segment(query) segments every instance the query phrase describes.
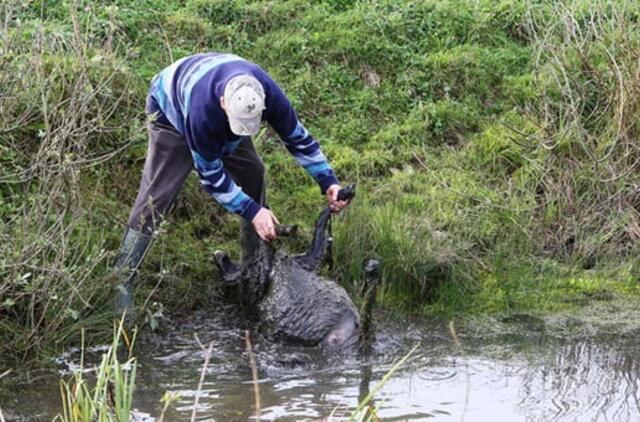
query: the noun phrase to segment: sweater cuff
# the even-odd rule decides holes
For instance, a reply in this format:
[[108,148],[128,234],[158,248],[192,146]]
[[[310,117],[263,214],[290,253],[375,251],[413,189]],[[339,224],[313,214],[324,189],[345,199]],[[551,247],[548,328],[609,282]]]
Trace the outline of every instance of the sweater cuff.
[[331,185],[340,183],[333,172],[332,172],[328,175],[327,175],[318,181],[321,191],[322,194],[325,194],[327,190]]
[[252,221],[256,214],[263,208],[252,199],[251,200],[249,204],[240,214],[244,219],[250,222]]

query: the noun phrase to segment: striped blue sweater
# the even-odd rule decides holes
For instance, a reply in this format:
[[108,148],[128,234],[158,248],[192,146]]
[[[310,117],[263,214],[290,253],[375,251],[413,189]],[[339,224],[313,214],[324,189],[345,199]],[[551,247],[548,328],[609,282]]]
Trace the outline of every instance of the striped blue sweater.
[[316,181],[324,193],[329,186],[338,182],[318,144],[300,122],[288,99],[277,84],[259,66],[232,54],[210,53],[189,56],[179,60],[163,70],[153,78],[147,102],[146,113],[155,113],[158,122],[171,125],[184,136],[193,156],[195,166],[204,189],[229,211],[237,213],[251,221],[261,207],[235,184],[224,168],[222,157],[231,154],[244,138],[232,133],[225,113],[219,104],[226,84],[231,78],[243,74],[252,75],[262,83],[265,93],[265,108],[262,117],[279,135],[287,149],[297,161]]

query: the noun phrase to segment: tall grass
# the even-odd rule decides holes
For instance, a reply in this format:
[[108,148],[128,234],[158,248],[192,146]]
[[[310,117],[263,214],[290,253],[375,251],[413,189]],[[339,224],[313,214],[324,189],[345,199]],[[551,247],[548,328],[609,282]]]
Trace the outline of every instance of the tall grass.
[[527,26],[535,53],[532,73],[537,92],[527,105],[536,129],[517,137],[532,147],[526,156],[530,166],[538,167],[537,196],[539,225],[542,231],[536,240],[542,250],[579,263],[588,268],[594,267],[600,260],[637,253],[639,197],[637,172],[640,159],[638,144],[640,109],[640,64],[637,59],[640,54],[640,36],[637,30],[640,5],[632,1],[602,2],[573,1],[566,3],[549,3],[543,11],[530,10],[527,15]]
[[[65,24],[52,23],[45,20],[28,18],[35,5],[9,1],[0,5],[0,42],[2,69],[0,76],[0,146],[2,165],[0,169],[0,319],[0,352],[22,356],[51,344],[52,339],[64,343],[72,337],[83,320],[97,312],[111,286],[105,276],[105,229],[94,210],[99,202],[108,201],[108,197],[87,189],[85,179],[93,177],[104,178],[105,174],[93,171],[111,160],[130,143],[129,139],[137,133],[138,123],[132,123],[133,77],[124,57],[116,53],[115,31],[95,31],[109,22],[82,8],[79,3],[71,3]],[[96,48],[94,38],[100,36],[101,48]],[[91,187],[101,190],[101,183]]]
[[[369,195],[364,194],[355,200],[345,217],[335,225],[334,233],[336,240],[334,252],[340,270],[340,275],[346,282],[355,282],[364,278],[363,266],[372,255],[384,263],[380,277],[384,282],[380,295],[382,300],[408,310],[428,303],[434,299],[434,295],[440,285],[452,280],[455,269],[461,270],[463,258],[461,255],[463,246],[455,244],[456,240],[434,229],[432,221],[426,216],[409,212],[396,204],[376,204]],[[462,284],[465,280],[461,277],[458,281]]]
[[[403,307],[455,312],[479,305],[479,309],[507,310],[537,306],[541,300],[523,299],[524,290],[540,295],[555,290],[569,274],[621,266],[621,280],[637,253],[638,221],[637,169],[640,162],[637,145],[640,104],[638,99],[640,40],[637,29],[640,9],[635,2],[574,1],[515,4],[510,19],[515,18],[517,33],[509,35],[525,44],[531,53],[526,72],[503,77],[495,87],[508,97],[511,109],[492,115],[476,133],[468,133],[457,150],[406,146],[398,156],[412,154],[402,166],[390,167],[391,174],[381,179],[363,178],[371,195],[354,209],[337,237],[337,256],[351,281],[360,278],[360,265],[368,254],[377,253],[385,264],[383,296],[390,303]],[[431,64],[440,56],[448,66],[458,60],[459,49],[443,49],[428,58]],[[406,126],[401,125],[390,135],[395,142],[406,142]],[[471,95],[460,81],[450,81],[457,95]],[[473,63],[465,70],[453,67],[452,71],[474,72]],[[445,120],[450,125],[458,119],[451,114]],[[470,59],[476,51],[463,48]],[[557,277],[559,282],[537,282]],[[499,6],[483,12],[498,13]],[[545,301],[553,308],[553,298]],[[588,273],[583,277],[598,280]]]

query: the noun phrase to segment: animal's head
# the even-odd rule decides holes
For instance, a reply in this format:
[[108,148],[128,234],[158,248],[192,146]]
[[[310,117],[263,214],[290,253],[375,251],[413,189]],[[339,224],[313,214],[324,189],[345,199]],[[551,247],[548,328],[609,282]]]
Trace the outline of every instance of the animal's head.
[[320,346],[329,350],[341,350],[349,348],[357,344],[359,337],[359,332],[360,318],[356,312],[345,312],[342,317],[329,331],[320,342]]
[[350,309],[345,312],[337,323],[330,329],[328,333],[321,342],[322,346],[331,350],[348,348],[355,345],[359,342],[370,343],[373,337],[372,328],[372,311],[376,293],[377,282],[380,266],[379,261],[373,259],[368,261],[364,268],[365,278],[363,293],[363,306],[362,310],[363,314],[359,315]]

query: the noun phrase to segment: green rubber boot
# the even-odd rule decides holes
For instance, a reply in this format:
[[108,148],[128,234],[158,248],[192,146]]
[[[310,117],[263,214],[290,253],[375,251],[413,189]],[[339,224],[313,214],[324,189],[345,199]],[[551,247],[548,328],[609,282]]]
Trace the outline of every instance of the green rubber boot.
[[118,316],[125,315],[125,320],[129,323],[135,319],[134,298],[134,283],[137,271],[151,245],[152,237],[130,229],[128,229],[114,264],[114,270],[117,272],[118,282],[116,286],[115,301],[115,310]]

